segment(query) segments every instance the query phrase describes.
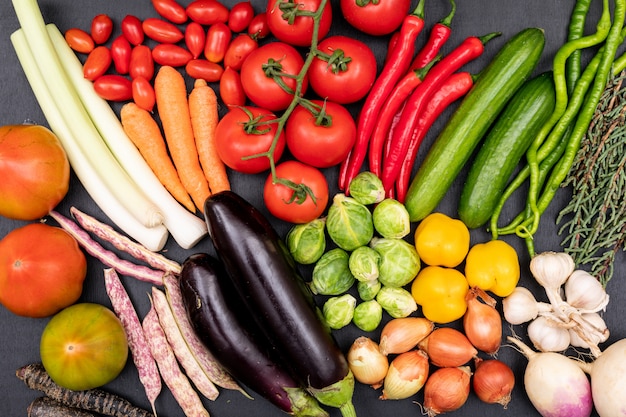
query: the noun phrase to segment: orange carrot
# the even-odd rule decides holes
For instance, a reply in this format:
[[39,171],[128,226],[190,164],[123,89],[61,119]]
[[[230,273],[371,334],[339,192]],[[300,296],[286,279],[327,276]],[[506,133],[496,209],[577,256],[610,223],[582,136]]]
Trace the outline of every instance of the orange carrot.
[[169,156],[164,138],[157,123],[149,112],[139,107],[133,102],[129,102],[124,105],[121,110],[121,122],[124,130],[139,151],[159,180],[175,199],[190,211],[195,213],[196,209],[194,204],[185,188],[181,182],[177,171]]
[[192,125],[201,166],[208,182],[211,193],[215,193],[225,190],[230,190],[230,184],[224,164],[218,155],[215,142],[215,132],[218,122],[219,117],[218,112],[217,97],[214,90],[202,79],[197,79],[189,96],[189,106]]
[[199,210],[203,212],[203,204],[210,194],[208,183],[201,168],[195,142],[189,110],[186,85],[183,76],[174,68],[170,66],[162,66],[156,75],[154,83],[157,107],[169,151],[182,183]]

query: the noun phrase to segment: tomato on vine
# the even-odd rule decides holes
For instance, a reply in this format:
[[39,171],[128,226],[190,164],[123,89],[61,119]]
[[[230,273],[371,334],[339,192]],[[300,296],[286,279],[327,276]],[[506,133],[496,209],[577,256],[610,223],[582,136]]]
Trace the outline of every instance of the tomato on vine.
[[411,4],[410,0],[380,0],[376,1],[364,0],[340,0],[340,8],[343,15],[350,25],[365,33],[376,36],[380,36],[389,34],[399,28],[404,18],[409,12]]
[[[320,7],[321,0],[269,0],[266,7],[267,23],[272,34],[281,41],[297,46],[310,46],[312,42],[314,20],[312,16]],[[331,2],[327,0],[321,15],[318,33],[318,39],[324,38],[328,33],[330,29],[332,21],[332,9]]]

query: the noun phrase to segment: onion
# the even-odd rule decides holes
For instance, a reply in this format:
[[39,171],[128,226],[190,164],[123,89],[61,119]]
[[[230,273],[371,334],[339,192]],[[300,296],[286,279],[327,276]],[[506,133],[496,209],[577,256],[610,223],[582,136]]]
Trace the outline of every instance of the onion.
[[420,317],[406,317],[402,318],[396,318],[389,321],[382,329],[379,345],[382,355],[403,353],[412,349],[421,341],[431,333],[434,327],[434,323],[426,318]]
[[477,350],[463,333],[455,329],[446,327],[442,327],[432,331],[430,335],[419,343],[419,347],[427,353],[432,364],[439,367],[457,367],[467,363],[478,354]]
[[391,363],[387,374],[384,380],[384,386],[380,399],[384,400],[405,399],[415,394],[421,390],[427,380],[429,373],[429,363],[427,354],[420,350],[412,350],[398,355]]
[[[467,309],[463,319],[463,323],[465,334],[472,344],[478,349],[490,355],[494,355],[499,349],[502,337],[502,321],[498,312],[495,308],[496,301],[483,290],[477,287],[470,289],[466,297]],[[479,299],[484,301],[482,303]]]
[[503,362],[496,359],[492,359],[484,360],[478,359],[475,361],[476,365],[472,381],[473,390],[479,399],[486,403],[492,404],[496,403],[501,405],[506,408],[511,399],[511,393],[515,384],[515,377],[513,372],[510,367]]
[[456,367],[439,368],[431,374],[426,383],[424,389],[424,409],[427,415],[431,417],[440,414],[453,411],[458,409],[465,404],[469,395],[470,387],[470,380],[471,372],[468,366]]
[[376,389],[380,387],[384,378],[388,371],[389,365],[387,357],[380,353],[378,344],[369,338],[364,336],[360,336],[354,341],[346,356],[350,369],[358,382],[369,385]]

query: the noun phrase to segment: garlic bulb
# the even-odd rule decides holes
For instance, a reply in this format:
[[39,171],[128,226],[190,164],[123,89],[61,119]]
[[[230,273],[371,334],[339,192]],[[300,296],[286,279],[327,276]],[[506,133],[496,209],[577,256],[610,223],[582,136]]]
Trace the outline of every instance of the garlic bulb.
[[568,254],[564,252],[555,252],[547,251],[537,255],[530,261],[530,271],[540,285],[547,289],[558,290],[566,281],[575,268],[575,264],[573,258]]
[[502,301],[504,317],[510,324],[516,325],[528,322],[536,318],[540,312],[548,312],[553,310],[550,305],[546,303],[538,303],[531,291],[524,287],[518,286],[514,290],[509,296],[505,297]]
[[579,325],[569,330],[570,336],[570,343],[572,346],[590,349],[595,357],[599,356],[600,353],[598,345],[606,341],[610,335],[610,333],[603,318],[597,313],[584,313],[578,319]]
[[583,270],[575,270],[570,276],[566,282],[564,287],[566,300],[569,305],[585,312],[596,312],[604,310],[609,300],[609,296],[598,279],[587,272]]
[[543,352],[560,352],[566,350],[570,344],[570,335],[568,329],[560,322],[554,319],[543,316],[539,316],[528,325],[527,332],[530,339],[536,349]]

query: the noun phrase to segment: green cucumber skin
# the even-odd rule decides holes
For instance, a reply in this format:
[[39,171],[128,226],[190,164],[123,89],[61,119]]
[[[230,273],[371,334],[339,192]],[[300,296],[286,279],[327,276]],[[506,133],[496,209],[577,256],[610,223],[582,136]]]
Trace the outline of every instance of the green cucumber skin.
[[459,218],[471,229],[483,226],[490,218],[510,177],[541,127],[552,114],[555,104],[555,90],[552,72],[545,72],[526,82],[516,93],[507,105],[488,134],[471,165],[460,199],[458,209]]
[[412,181],[406,196],[405,205],[410,215],[411,221],[419,221],[435,210],[485,134],[506,103],[534,70],[541,56],[545,43],[544,30],[537,28],[527,28],[519,32],[506,42],[490,63],[481,72],[474,86],[465,97],[431,147]]

